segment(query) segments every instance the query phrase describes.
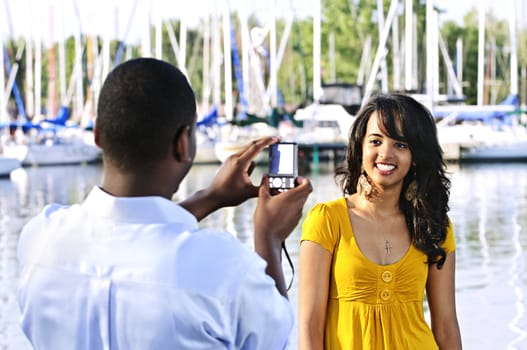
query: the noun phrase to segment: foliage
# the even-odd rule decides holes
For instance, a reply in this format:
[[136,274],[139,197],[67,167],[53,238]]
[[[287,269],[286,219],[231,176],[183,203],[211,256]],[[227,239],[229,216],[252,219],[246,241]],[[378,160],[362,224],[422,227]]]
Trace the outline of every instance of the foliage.
[[[510,41],[509,26],[507,20],[499,20],[491,13],[487,13],[486,18],[485,29],[485,67],[484,102],[492,104],[497,103],[507,97],[510,91]],[[446,43],[451,58],[456,57],[456,40],[462,39],[463,47],[462,57],[463,61],[463,90],[469,104],[477,104],[478,58],[478,40],[479,36],[478,11],[474,8],[464,16],[462,27],[453,21],[446,22],[441,29],[441,33]],[[526,44],[524,40],[517,40],[519,69],[527,63],[526,56]],[[525,27],[518,33],[518,38],[525,37]]]
[[[379,39],[377,0],[322,0],[321,45],[322,49],[321,66],[322,82],[333,83],[330,73],[334,70],[336,82],[356,83],[363,68],[366,82],[375,55]],[[294,20],[278,75],[278,87],[288,108],[309,103],[312,99],[313,63],[313,18],[298,18]],[[491,12],[486,16],[486,31],[485,100],[489,103],[495,103],[506,97],[510,90],[510,42],[508,21],[495,18]],[[441,25],[441,34],[451,59],[455,63],[456,51],[456,42],[459,38],[463,43],[463,91],[469,103],[476,103],[477,91],[478,46],[478,12],[473,8],[464,18],[462,26],[449,20]],[[197,28],[187,28],[186,72],[200,102],[205,93],[203,77],[204,69],[204,37],[205,19],[202,19]],[[413,4],[416,22],[418,62],[417,91],[423,92],[426,85],[426,30],[425,1],[418,1]],[[110,45],[112,65],[123,59],[140,56],[140,45],[124,44],[114,39]],[[65,43],[65,72],[68,88],[74,68],[75,56],[75,39],[69,36]],[[42,48],[42,106],[46,106],[48,95],[50,48]],[[527,28],[520,28],[517,40],[519,71],[527,65]],[[165,23],[162,33],[162,58],[174,64],[179,65]],[[386,63],[389,86],[393,89],[394,74],[393,59],[393,32],[386,43]],[[22,96],[26,96],[26,51],[18,61],[19,69],[16,80]],[[83,85],[86,92],[92,82],[87,71],[87,63],[91,60],[86,49],[87,36],[83,36]],[[24,39],[8,40],[6,48],[12,64],[17,50]],[[231,21],[236,34],[236,40],[241,55],[241,33],[239,17],[233,12]],[[401,6],[398,10],[399,38],[396,38],[402,48],[404,29],[404,13]],[[443,60],[440,69],[440,93],[446,93],[447,74]],[[367,39],[371,37],[371,51],[366,67],[360,66]],[[286,27],[285,18],[278,18],[276,24],[278,45]],[[175,36],[179,41],[180,23],[177,19],[169,22]],[[102,38],[96,38],[93,51],[100,54],[102,46]],[[264,83],[269,83],[269,71],[267,63],[263,61]],[[249,17],[249,28],[262,25],[257,17]],[[58,70],[58,43],[54,43],[55,65]],[[385,18],[391,1],[383,0]],[[330,52],[329,45],[330,37],[334,39],[334,52]],[[235,75],[233,70],[233,89],[236,89]],[[375,88],[379,90],[380,84],[377,80]],[[225,96],[222,83],[221,96]],[[126,54],[120,57],[124,47]],[[152,28],[152,39],[156,29]]]

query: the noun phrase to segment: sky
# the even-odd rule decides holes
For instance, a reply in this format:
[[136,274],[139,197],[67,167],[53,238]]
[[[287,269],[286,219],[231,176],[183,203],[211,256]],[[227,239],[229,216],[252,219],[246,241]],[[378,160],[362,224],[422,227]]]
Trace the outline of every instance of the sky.
[[[205,14],[214,12],[215,6],[220,6],[228,0],[3,0],[3,5],[0,9],[0,32],[4,37],[42,36],[44,43],[60,40],[64,35],[69,36],[79,29],[84,33],[108,33],[113,37],[130,42],[139,41],[144,28],[148,28],[149,18],[153,21],[157,18],[187,18],[190,26],[195,26]],[[441,21],[452,19],[461,22],[464,15],[473,7],[484,1],[489,10],[500,18],[507,18],[513,2],[524,8],[516,12],[525,13],[526,5],[522,5],[523,0],[435,0],[434,4],[446,11],[439,16]],[[276,0],[276,12],[283,16],[310,16],[314,0]],[[245,7],[246,11],[264,19],[271,16],[271,0],[230,0],[230,7],[238,10]],[[520,21],[526,16],[518,16]]]

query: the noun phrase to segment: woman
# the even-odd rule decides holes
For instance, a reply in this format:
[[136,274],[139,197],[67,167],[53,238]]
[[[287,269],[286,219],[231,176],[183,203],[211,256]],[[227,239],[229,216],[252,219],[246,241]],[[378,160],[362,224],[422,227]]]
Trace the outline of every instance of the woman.
[[[315,205],[304,222],[300,250],[299,309],[299,349],[344,349],[348,350],[373,349],[397,349],[412,350],[445,349],[452,350],[461,349],[461,340],[455,305],[455,244],[452,225],[447,216],[450,182],[445,175],[445,166],[433,118],[426,108],[408,95],[394,94],[373,98],[359,113],[351,130],[345,166],[337,170],[336,177],[340,182],[344,197]],[[425,289],[431,318],[431,329],[425,319],[423,306]]]

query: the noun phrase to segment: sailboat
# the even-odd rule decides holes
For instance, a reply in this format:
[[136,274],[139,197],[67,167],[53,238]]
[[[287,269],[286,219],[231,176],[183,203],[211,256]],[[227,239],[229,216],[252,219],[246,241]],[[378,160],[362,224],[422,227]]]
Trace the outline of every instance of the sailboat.
[[[432,111],[434,117],[438,119],[438,138],[443,147],[447,159],[456,159],[460,161],[506,161],[527,160],[527,120],[525,120],[525,111],[519,110],[520,100],[518,89],[518,67],[516,41],[516,14],[514,1],[509,19],[510,51],[510,95],[500,103],[493,105],[483,105],[484,96],[485,24],[485,2],[481,2],[479,10],[480,15],[479,22],[478,73],[478,104],[473,106],[457,105],[433,106]],[[494,52],[492,51],[489,56],[492,61]]]
[[[33,63],[31,39],[27,38],[25,48],[28,53],[26,66],[28,70],[27,76],[33,80],[33,65],[35,69],[35,92],[28,96],[29,102],[32,96],[35,100],[34,109],[32,102],[30,114],[36,113],[32,122],[29,118],[15,80],[17,69],[11,69],[9,60],[6,60],[6,67],[10,75],[13,75],[13,84],[10,90],[6,91],[5,96],[10,96],[12,89],[19,112],[19,120],[4,123],[2,127],[10,129],[11,133],[3,142],[2,146],[4,156],[15,158],[23,165],[45,165],[74,164],[98,161],[101,156],[101,152],[94,142],[92,132],[70,120],[70,110],[67,106],[69,98],[63,97],[63,105],[55,115],[55,62],[54,47],[50,46],[49,77],[49,96],[48,117],[40,116],[41,76],[41,68],[42,42],[39,34],[34,46],[35,52],[35,59]],[[76,76],[76,86],[82,88],[81,64],[80,29],[76,39],[76,65],[74,69]],[[53,12],[51,8],[50,17],[50,23],[53,23]],[[53,29],[50,33],[53,42]],[[66,94],[64,86],[61,93]]]
[[302,109],[298,109],[294,115],[295,120],[302,122],[302,128],[298,129],[294,138],[296,142],[309,144],[316,143],[345,144],[348,140],[348,134],[362,101],[362,87],[355,84],[341,83],[321,84],[322,95],[317,102],[309,105]]
[[95,143],[93,137],[93,132],[75,125],[69,127],[66,123],[69,117],[69,113],[67,107],[62,107],[57,118],[50,120],[46,119],[39,123],[35,124],[29,122],[12,125],[16,128],[15,135],[5,142],[3,146],[3,151],[5,156],[18,159],[22,165],[58,165],[75,164],[96,162],[101,159],[101,151]]
[[18,159],[10,157],[4,156],[0,156],[0,177],[4,177],[9,176],[12,171],[20,167],[21,165],[20,161]]
[[498,105],[492,106],[446,106],[442,108],[436,107],[433,114],[438,120],[438,137],[444,152],[445,158],[450,160],[469,161],[493,161],[516,160],[527,160],[527,125],[519,119],[521,114],[518,108],[519,95],[514,94],[509,96]]
[[[256,63],[260,58],[255,51],[263,42],[265,34],[258,37],[256,41],[254,34],[251,38],[247,25],[248,21],[245,11],[240,13],[240,21],[242,29],[242,62],[240,62],[238,48],[228,2],[224,2],[222,9],[223,25],[224,83],[225,94],[224,117],[219,119],[218,137],[215,141],[215,155],[220,162],[224,161],[231,155],[239,151],[253,140],[265,136],[274,136],[278,134],[277,128],[267,122],[266,118],[258,116],[265,112],[268,101],[261,101],[272,94],[266,94],[263,76]],[[235,111],[233,97],[231,77],[233,68],[236,79],[238,95],[240,102],[237,115],[234,115]],[[271,75],[276,71],[276,53],[273,49],[276,45],[272,46],[269,54],[271,63],[270,65]],[[265,163],[269,160],[266,152],[261,152],[255,159],[255,163]],[[276,44],[273,29],[274,21],[270,20],[269,34],[271,43]],[[269,90],[273,92],[276,88],[276,78],[270,77]],[[216,36],[215,50],[219,50],[219,41]],[[215,71],[215,81],[219,82],[218,71]],[[254,96],[260,96],[258,103],[252,100]],[[215,91],[219,97],[218,83]],[[259,91],[254,95],[251,88]],[[217,35],[218,30],[214,30],[212,35]],[[217,26],[217,22],[213,23]]]

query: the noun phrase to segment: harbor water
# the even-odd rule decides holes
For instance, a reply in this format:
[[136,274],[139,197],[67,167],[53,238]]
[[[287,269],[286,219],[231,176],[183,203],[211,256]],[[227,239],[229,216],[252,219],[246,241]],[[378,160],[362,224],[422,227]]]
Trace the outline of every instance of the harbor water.
[[[520,349],[527,350],[527,163],[448,165],[452,182],[450,208],[450,216],[454,224],[457,246],[456,294],[458,315],[464,348],[481,350]],[[31,348],[18,326],[19,314],[16,297],[16,288],[19,271],[16,256],[17,243],[20,231],[24,224],[41,210],[44,205],[51,202],[74,203],[82,200],[92,187],[100,182],[101,165],[85,165],[83,166],[35,167],[18,169],[8,178],[0,179],[0,349],[26,350]],[[216,212],[204,220],[201,225],[225,230],[235,235],[251,249],[252,243],[252,217],[255,203],[253,199],[236,208],[226,208]],[[320,164],[320,169],[308,175],[314,185],[314,191],[309,198],[305,208],[305,212],[317,202],[329,200],[340,196],[340,191],[333,179],[331,165]],[[177,200],[198,189],[206,186],[217,169],[217,165],[196,165],[184,182],[175,198]],[[301,230],[299,225],[287,241],[287,246],[293,261],[295,270],[294,274],[284,258],[286,278],[294,278],[289,299],[297,312],[297,283],[299,240]],[[252,177],[256,184],[265,168],[257,167]],[[296,349],[296,330],[291,337],[291,349]]]

